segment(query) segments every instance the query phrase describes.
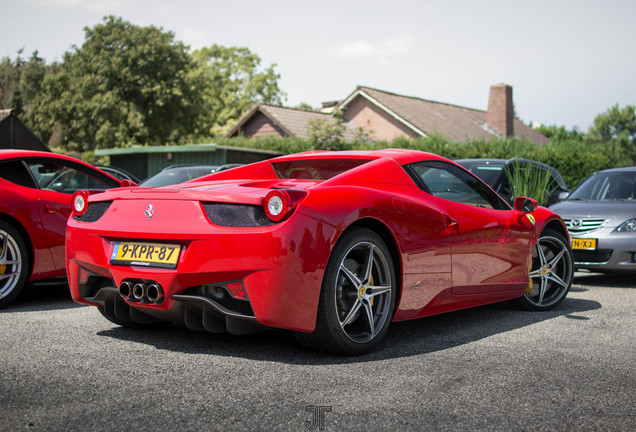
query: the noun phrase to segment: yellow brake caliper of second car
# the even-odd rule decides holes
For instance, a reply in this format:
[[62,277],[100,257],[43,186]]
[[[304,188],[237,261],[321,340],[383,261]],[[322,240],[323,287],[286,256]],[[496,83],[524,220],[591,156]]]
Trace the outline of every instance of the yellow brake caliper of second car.
[[[0,265],[0,275],[4,275],[6,270],[6,265]],[[0,246],[0,256],[2,256],[2,249]]]

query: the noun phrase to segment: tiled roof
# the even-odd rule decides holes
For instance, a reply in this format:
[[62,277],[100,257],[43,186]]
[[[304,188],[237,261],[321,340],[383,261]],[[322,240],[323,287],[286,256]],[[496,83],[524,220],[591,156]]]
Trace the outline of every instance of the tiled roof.
[[[387,109],[427,135],[436,131],[451,139],[458,141],[464,141],[470,138],[491,138],[495,132],[486,125],[486,111],[479,110],[412,97],[399,95],[367,87],[359,86],[351,96],[344,101],[345,106],[357,92],[362,92],[374,99]],[[515,118],[514,123],[514,133],[517,138],[525,137],[532,140],[541,145],[548,142],[547,138]]]
[[[241,125],[250,117],[259,110],[271,119],[288,134],[293,137],[308,139],[310,138],[307,128],[310,120],[323,119],[331,123],[336,123],[337,119],[331,115],[316,111],[304,109],[283,107],[283,106],[264,103],[261,103],[246,115],[226,136],[232,136]],[[345,124],[344,139],[348,141],[353,140],[355,133],[355,128],[351,125]]]

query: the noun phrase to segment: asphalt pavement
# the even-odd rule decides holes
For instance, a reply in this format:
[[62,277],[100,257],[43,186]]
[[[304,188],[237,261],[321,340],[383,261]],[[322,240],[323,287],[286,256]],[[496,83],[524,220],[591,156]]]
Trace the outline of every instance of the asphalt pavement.
[[373,353],[357,358],[338,357],[303,351],[288,331],[272,331],[246,336],[218,335],[194,332],[177,325],[150,331],[123,329],[105,320],[95,308],[74,304],[65,286],[29,288],[8,308],[0,311],[0,431],[89,431],[314,430],[341,431],[446,430],[563,430],[636,431],[636,277],[632,275],[599,275],[578,273],[568,298],[555,310],[542,313],[519,311],[506,302],[392,325],[385,340]]

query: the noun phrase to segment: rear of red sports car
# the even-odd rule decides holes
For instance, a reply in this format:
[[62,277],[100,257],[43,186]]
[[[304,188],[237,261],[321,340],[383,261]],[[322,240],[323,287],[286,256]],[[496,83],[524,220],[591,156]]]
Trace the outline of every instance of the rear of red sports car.
[[128,327],[154,327],[168,323],[181,323],[194,330],[245,334],[269,328],[290,329],[305,347],[339,354],[358,355],[370,351],[383,337],[391,322],[511,299],[520,300],[523,308],[545,311],[559,304],[567,295],[572,279],[571,249],[563,223],[554,213],[523,197],[514,210],[478,178],[450,161],[431,154],[397,149],[374,152],[321,152],[287,156],[234,169],[178,185],[155,188],[123,188],[94,194],[81,190],[73,196],[74,215],[68,220],[66,243],[68,277],[72,295],[77,302],[93,305],[110,321]]
[[[154,188],[131,188],[90,195],[75,194],[74,202],[86,201],[84,207],[69,219],[67,231],[67,256],[68,274],[72,295],[77,302],[99,306],[106,317],[120,324],[151,324],[161,322],[181,322],[194,329],[242,334],[268,327],[282,328],[309,332],[314,330],[319,293],[326,262],[340,229],[320,216],[319,202],[307,198],[321,183],[343,172],[358,168],[373,159],[361,157],[335,165],[331,162],[309,166],[303,163],[279,162],[276,169],[267,162],[222,173],[226,180],[196,181],[174,187]],[[327,209],[339,203],[323,203]],[[306,200],[311,207],[302,207]]]

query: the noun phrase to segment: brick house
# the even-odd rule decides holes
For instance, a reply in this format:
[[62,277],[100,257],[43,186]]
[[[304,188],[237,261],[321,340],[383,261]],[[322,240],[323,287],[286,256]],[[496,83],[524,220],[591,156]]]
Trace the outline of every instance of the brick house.
[[390,140],[398,136],[415,138],[424,137],[436,131],[455,141],[464,141],[470,138],[490,138],[494,136],[525,138],[532,140],[539,146],[549,142],[548,138],[513,117],[512,87],[504,84],[498,84],[491,87],[488,107],[488,111],[479,110],[412,97],[399,95],[367,87],[360,86],[339,105],[345,121],[355,126],[373,130],[372,138]]
[[391,140],[397,137],[408,137],[412,138],[425,137],[434,132],[440,133],[454,141],[464,141],[470,138],[514,137],[532,140],[539,146],[549,142],[548,138],[513,117],[512,87],[504,84],[491,86],[487,111],[479,110],[392,93],[368,87],[358,86],[355,91],[342,101],[333,101],[324,103],[322,112],[310,110],[297,109],[268,104],[259,104],[243,117],[225,137],[233,137],[242,134],[247,137],[257,137],[267,135],[289,136],[308,139],[307,125],[310,120],[319,118],[335,122],[332,112],[339,110],[342,114],[346,127],[344,136],[346,140],[352,140],[355,136],[356,127],[361,127],[373,132],[370,137],[379,140]]
[[[253,108],[239,120],[235,126],[224,136],[229,137],[235,137],[241,134],[246,137],[260,137],[270,135],[275,135],[283,137],[293,137],[306,139],[310,138],[308,127],[310,121],[319,119],[334,123],[338,120],[330,114],[312,110],[283,107],[283,106],[264,103],[260,103]],[[352,124],[346,126],[344,134],[345,140],[352,140],[356,134]]]

